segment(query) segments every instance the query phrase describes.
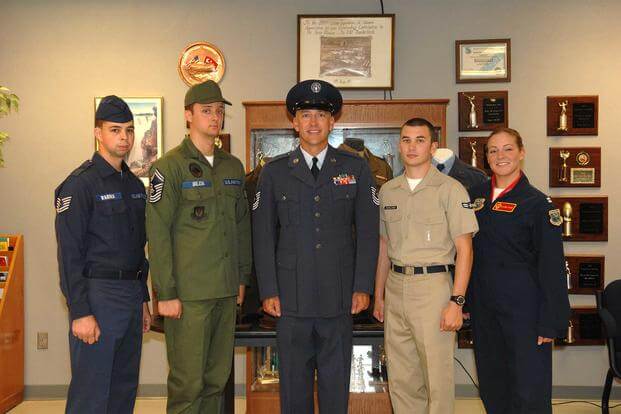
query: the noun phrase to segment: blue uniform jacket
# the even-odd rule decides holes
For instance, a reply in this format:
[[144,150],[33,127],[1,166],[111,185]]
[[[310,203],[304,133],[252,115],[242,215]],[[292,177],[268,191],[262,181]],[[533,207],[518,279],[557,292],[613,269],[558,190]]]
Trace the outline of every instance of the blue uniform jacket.
[[145,226],[145,211],[146,197],[144,185],[123,162],[121,173],[117,171],[96,152],[92,159],[85,162],[77,169],[55,190],[56,216],[55,224],[58,248],[58,258],[61,289],[66,299],[70,314],[72,320],[92,314],[89,304],[86,275],[89,270],[135,271],[142,270],[144,284],[144,301],[149,300],[146,282],[148,267],[144,251],[146,241]]
[[253,210],[254,257],[261,299],[280,296],[282,315],[304,317],[330,317],[350,313],[352,292],[372,293],[378,254],[379,210],[378,192],[366,162],[356,155],[334,149],[330,145],[316,183],[299,148],[291,153],[277,157],[265,165],[259,179]]
[[475,210],[480,229],[473,241],[474,259],[471,283],[472,301],[482,301],[488,307],[519,314],[524,306],[538,306],[537,335],[553,338],[566,336],[570,313],[561,230],[562,219],[558,210],[548,197],[530,184],[526,176],[522,175],[515,188],[491,203],[491,180],[469,189],[472,205]]

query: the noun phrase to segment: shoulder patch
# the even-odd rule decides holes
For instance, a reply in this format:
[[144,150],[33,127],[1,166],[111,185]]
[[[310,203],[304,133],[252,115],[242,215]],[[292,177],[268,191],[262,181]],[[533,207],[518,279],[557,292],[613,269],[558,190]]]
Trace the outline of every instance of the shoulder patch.
[[156,168],[153,173],[150,179],[149,196],[149,203],[156,203],[161,200],[165,179],[161,172]]
[[561,217],[560,210],[558,209],[553,209],[548,212],[549,216],[550,223],[556,226],[560,226],[563,222],[563,218]]

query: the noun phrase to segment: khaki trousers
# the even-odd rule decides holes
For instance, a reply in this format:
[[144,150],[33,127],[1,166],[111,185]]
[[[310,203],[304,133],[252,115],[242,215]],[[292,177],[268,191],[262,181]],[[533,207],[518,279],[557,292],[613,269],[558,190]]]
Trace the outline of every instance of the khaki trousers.
[[450,273],[437,273],[426,275],[402,275],[391,271],[387,280],[385,296],[385,344],[387,359],[390,397],[395,414],[450,414],[454,412],[454,361],[455,333],[440,331],[441,313],[448,303],[452,292],[452,279]]

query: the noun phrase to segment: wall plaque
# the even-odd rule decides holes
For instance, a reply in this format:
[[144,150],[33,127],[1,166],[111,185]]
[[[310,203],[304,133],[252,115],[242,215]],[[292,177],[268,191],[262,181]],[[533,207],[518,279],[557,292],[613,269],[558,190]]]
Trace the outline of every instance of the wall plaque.
[[560,210],[563,221],[562,225],[563,241],[608,241],[608,197],[604,196],[585,196],[583,197],[552,197],[552,201]]
[[605,271],[605,257],[598,255],[566,255],[566,269],[568,281],[568,292],[571,294],[594,294],[596,290],[604,289],[605,279],[604,275]]
[[459,137],[459,150],[458,157],[463,161],[486,172],[489,176],[493,175],[485,154],[485,146],[489,137],[473,136],[469,136],[467,137]]
[[487,91],[475,92],[459,92],[458,94],[459,131],[489,131],[499,127],[508,127],[508,91]]
[[571,313],[568,331],[566,338],[555,340],[556,345],[586,346],[591,345],[604,345],[603,325],[595,307],[577,307],[571,309]]
[[598,135],[598,96],[547,96],[547,136],[582,135]]
[[549,149],[549,187],[601,187],[601,147],[553,147]]

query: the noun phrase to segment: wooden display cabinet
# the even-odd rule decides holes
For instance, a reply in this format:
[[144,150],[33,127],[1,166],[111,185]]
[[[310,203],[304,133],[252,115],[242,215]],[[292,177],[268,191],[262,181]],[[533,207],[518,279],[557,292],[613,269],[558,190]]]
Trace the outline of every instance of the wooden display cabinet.
[[[337,116],[334,130],[330,137],[330,144],[337,146],[348,136],[363,139],[369,150],[377,156],[385,158],[396,174],[402,170],[398,154],[398,145],[400,128],[404,122],[413,117],[423,117],[435,126],[438,133],[440,147],[445,146],[446,134],[446,110],[449,99],[414,99],[412,100],[345,100],[342,109]],[[254,101],[243,102],[246,112],[246,170],[251,171],[258,162],[259,152],[269,156],[273,156],[293,150],[297,144],[291,116],[287,111],[285,101]],[[269,151],[262,150],[262,141],[270,140]]]
[[0,237],[9,239],[9,250],[0,250],[0,256],[6,258],[6,267],[3,259],[0,271],[9,273],[6,281],[0,283],[2,294],[0,300],[0,412],[6,412],[23,401],[24,383],[24,278],[23,237],[19,235],[0,235]]

